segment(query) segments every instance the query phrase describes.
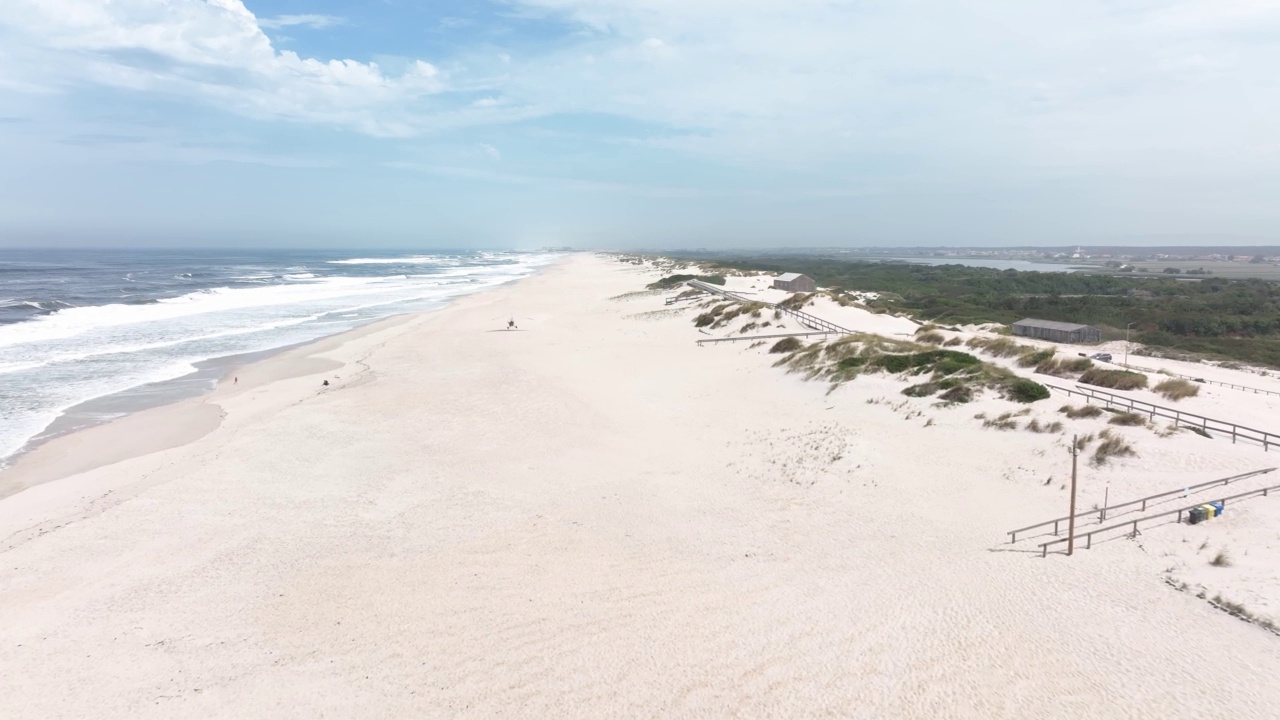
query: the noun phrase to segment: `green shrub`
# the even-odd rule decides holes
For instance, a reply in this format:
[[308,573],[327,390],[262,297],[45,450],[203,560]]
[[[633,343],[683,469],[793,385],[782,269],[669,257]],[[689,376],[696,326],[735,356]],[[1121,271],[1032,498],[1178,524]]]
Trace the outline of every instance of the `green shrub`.
[[851,356],[842,359],[837,364],[838,368],[845,370],[860,368],[866,364],[868,360],[866,357],[860,356]]
[[904,372],[912,367],[911,355],[887,354],[883,354],[876,358],[873,364],[884,369],[889,372],[894,373],[899,373]]
[[936,393],[939,389],[937,383],[927,382],[910,386],[903,390],[902,394],[911,397],[923,397],[930,396]]
[[720,275],[700,276],[685,274],[677,274],[664,277],[648,285],[648,289],[665,289],[677,286],[691,280],[699,280],[711,284],[722,286],[726,284],[725,278]]
[[1143,374],[1125,370],[1116,370],[1096,368],[1092,368],[1080,375],[1079,382],[1112,389],[1125,390],[1141,389],[1147,387],[1148,377]]
[[968,385],[956,385],[941,393],[939,399],[948,403],[966,403],[971,401],[974,395],[973,391]]
[[1017,378],[1006,386],[1005,393],[1009,400],[1022,403],[1029,403],[1049,398],[1050,394],[1048,388],[1031,380],[1023,378]]
[[804,346],[802,341],[795,337],[786,337],[775,343],[769,350],[770,354],[790,353],[799,350]]

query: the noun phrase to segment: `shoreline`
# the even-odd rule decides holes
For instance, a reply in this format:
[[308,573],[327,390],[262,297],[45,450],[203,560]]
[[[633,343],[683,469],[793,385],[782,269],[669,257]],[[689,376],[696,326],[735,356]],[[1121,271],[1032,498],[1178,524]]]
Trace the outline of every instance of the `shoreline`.
[[[185,445],[217,430],[225,416],[216,401],[234,390],[250,390],[272,381],[319,374],[338,367],[328,363],[305,364],[312,355],[323,353],[377,332],[412,322],[416,317],[435,314],[468,297],[492,293],[527,280],[565,261],[556,260],[523,277],[479,291],[455,296],[430,309],[409,311],[372,320],[336,333],[265,350],[210,358],[195,363],[196,371],[179,377],[147,384],[79,403],[63,411],[53,422],[0,464],[0,501],[32,487],[127,460]],[[298,366],[265,380],[228,386],[226,382],[238,374],[253,377],[253,369],[276,361]],[[113,448],[103,456],[82,459],[74,447],[83,439]],[[96,422],[83,416],[120,401],[127,406]],[[179,385],[199,380],[213,384],[195,391],[179,389]],[[163,399],[149,403],[138,395],[153,387]],[[160,433],[151,432],[155,428],[164,428]]]

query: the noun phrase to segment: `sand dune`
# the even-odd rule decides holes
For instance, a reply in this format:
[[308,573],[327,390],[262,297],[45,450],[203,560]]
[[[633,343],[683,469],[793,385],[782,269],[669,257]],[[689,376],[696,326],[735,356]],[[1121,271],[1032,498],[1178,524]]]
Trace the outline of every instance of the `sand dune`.
[[[406,318],[302,348],[239,371],[241,382],[203,400],[226,413],[219,426],[189,442],[35,485],[0,501],[0,687],[8,717],[423,717],[1272,718],[1280,704],[1280,639],[1164,584],[1167,566],[1183,561],[1189,574],[1220,570],[1269,603],[1276,585],[1260,564],[1203,570],[1186,538],[1212,534],[1219,541],[1280,545],[1276,499],[1260,500],[1195,529],[1167,527],[1063,558],[1005,544],[1004,530],[1065,513],[1067,458],[1063,436],[987,430],[972,415],[1009,405],[993,398],[948,410],[901,396],[902,381],[865,377],[834,391],[770,366],[776,357],[741,344],[698,347],[690,308],[666,308],[661,294],[637,293],[656,273],[607,258],[579,255],[534,277],[460,301],[444,311]],[[1083,473],[1082,505],[1099,501],[1107,482],[1113,498],[1262,467],[1279,454],[1196,437],[1160,438],[1147,429],[1124,428],[1140,455]],[[105,459],[104,433],[57,440],[66,451]],[[522,316],[520,332],[492,332],[511,311]],[[1034,411],[1049,418],[1062,402],[1055,397]],[[0,482],[26,485],[19,465]]]

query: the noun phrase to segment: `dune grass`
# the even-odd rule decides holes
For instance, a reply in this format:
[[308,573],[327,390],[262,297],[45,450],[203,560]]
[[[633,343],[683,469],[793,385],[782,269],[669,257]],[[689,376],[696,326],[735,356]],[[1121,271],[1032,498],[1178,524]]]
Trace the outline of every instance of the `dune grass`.
[[1078,408],[1070,405],[1064,405],[1058,410],[1070,419],[1091,418],[1100,416],[1103,411],[1101,407],[1092,405],[1085,405]]
[[1120,390],[1130,390],[1147,388],[1148,380],[1146,375],[1132,371],[1092,368],[1080,375],[1079,382],[1096,386]]
[[1098,436],[1099,443],[1095,450],[1090,462],[1095,466],[1101,466],[1106,464],[1113,458],[1137,455],[1132,447],[1123,437],[1109,429],[1105,429]]
[[1179,378],[1173,378],[1162,381],[1152,389],[1168,400],[1174,401],[1197,396],[1201,387],[1197,384],[1187,380]]
[[1093,363],[1087,358],[1052,358],[1044,360],[1035,367],[1035,373],[1049,375],[1057,377],[1075,377],[1093,368]]

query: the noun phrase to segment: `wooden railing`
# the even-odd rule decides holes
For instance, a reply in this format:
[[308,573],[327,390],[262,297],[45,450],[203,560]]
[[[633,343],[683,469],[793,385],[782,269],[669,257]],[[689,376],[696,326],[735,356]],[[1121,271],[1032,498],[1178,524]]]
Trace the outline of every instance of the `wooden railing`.
[[[1244,392],[1280,396],[1280,391],[1255,388],[1236,384],[1179,374],[1173,374],[1173,376],[1179,378],[1203,384],[1225,387]],[[1167,372],[1135,365],[1128,365],[1121,363],[1121,366],[1129,369],[1152,374],[1166,374]]]
[[727,342],[750,341],[792,337],[825,336],[835,333],[831,331],[814,331],[812,332],[782,333],[777,334],[761,335],[740,336],[719,338],[711,338],[698,340],[697,345]]
[[[1139,528],[1139,524],[1148,521],[1176,515],[1178,523],[1182,522],[1182,514],[1207,503],[1201,502],[1176,509],[1129,520],[1102,528],[1098,528],[1087,532],[1077,533],[1077,537],[1085,537],[1085,549],[1091,548],[1092,536],[1121,529],[1128,529],[1131,533],[1137,535]],[[1265,497],[1274,492],[1280,490],[1280,484],[1253,490],[1226,497],[1222,497],[1210,502],[1225,502],[1260,496]],[[1062,537],[1040,544],[1042,552],[1042,557],[1047,557],[1048,547],[1067,542],[1072,538]]]
[[796,320],[802,324],[813,329],[835,334],[852,334],[852,331],[818,317],[805,312],[788,308],[780,304],[764,302],[748,298],[702,281],[692,280],[687,282],[687,286],[742,303],[758,302],[767,307],[780,311]]
[[1238,439],[1260,443],[1267,452],[1272,445],[1280,446],[1280,435],[1167,407],[1158,405],[1097,389],[1078,385],[1074,390],[1046,383],[1045,387],[1072,395],[1079,395],[1086,398],[1086,401],[1098,400],[1106,407],[1112,407],[1149,416],[1153,419],[1159,417],[1172,420],[1179,427],[1197,428],[1206,433],[1210,431],[1230,435],[1234,444]]
[[[1111,511],[1140,505],[1140,511],[1146,512],[1149,502],[1182,494],[1187,494],[1208,488],[1221,486],[1273,472],[1278,468],[1271,467],[1223,478],[1204,482],[1164,492],[1087,511],[1077,513],[1074,517],[1078,519],[1091,517],[1097,514],[1099,523],[1104,522]],[[1065,516],[1006,532],[1010,537],[1010,543],[1017,543],[1017,534],[1053,525],[1053,535],[1059,535],[1060,525],[1070,520],[1072,516]]]

